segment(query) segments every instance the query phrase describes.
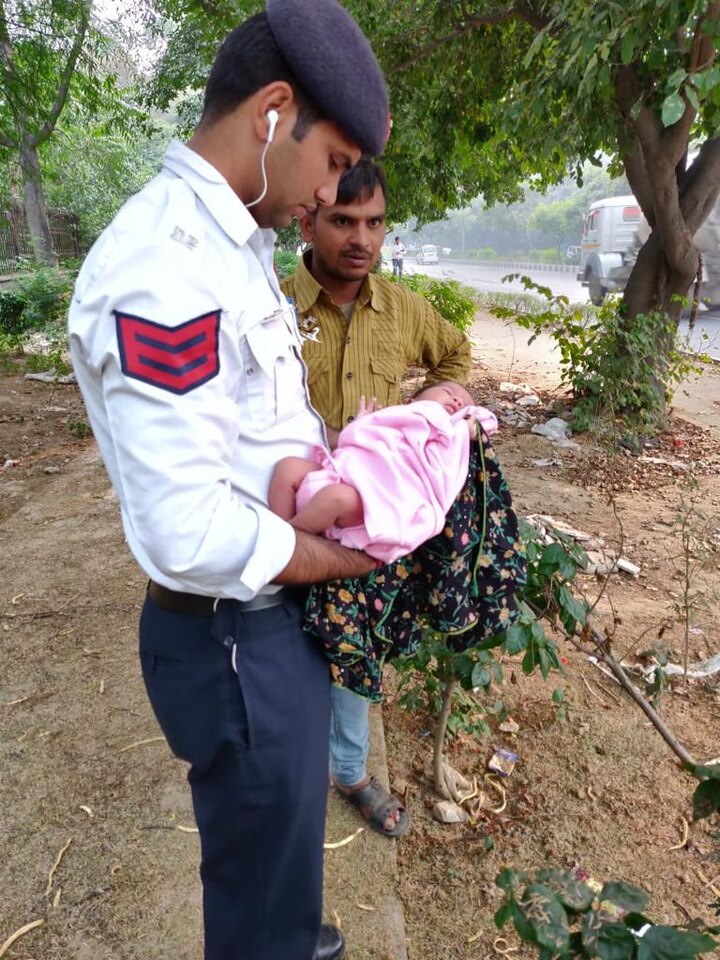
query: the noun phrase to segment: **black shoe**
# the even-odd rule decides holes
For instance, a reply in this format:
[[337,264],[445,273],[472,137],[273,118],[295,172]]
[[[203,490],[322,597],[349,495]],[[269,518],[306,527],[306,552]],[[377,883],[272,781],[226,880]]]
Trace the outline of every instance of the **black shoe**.
[[344,938],[340,930],[336,926],[324,924],[321,927],[317,945],[315,952],[313,956],[313,960],[340,960],[344,953]]

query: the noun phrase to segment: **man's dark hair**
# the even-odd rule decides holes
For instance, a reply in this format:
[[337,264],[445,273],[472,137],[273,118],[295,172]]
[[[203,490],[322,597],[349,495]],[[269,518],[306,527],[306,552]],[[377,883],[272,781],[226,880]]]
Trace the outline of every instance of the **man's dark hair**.
[[346,205],[356,202],[364,202],[372,197],[377,187],[381,188],[385,200],[387,200],[387,188],[385,175],[381,166],[372,158],[364,155],[355,165],[344,172],[339,180],[336,203]]
[[312,124],[322,118],[299,83],[277,44],[271,30],[265,13],[259,13],[251,17],[231,32],[220,46],[212,66],[205,89],[203,112],[201,122],[212,124],[231,112],[239,105],[260,89],[276,81],[285,81],[292,87],[298,109],[298,115],[291,135],[300,142]]

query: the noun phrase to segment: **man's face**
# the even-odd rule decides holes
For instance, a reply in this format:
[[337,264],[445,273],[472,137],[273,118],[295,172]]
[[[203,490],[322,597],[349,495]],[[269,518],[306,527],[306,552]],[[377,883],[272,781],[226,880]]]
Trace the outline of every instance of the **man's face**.
[[278,229],[289,225],[293,218],[306,216],[320,206],[333,204],[336,198],[339,179],[343,172],[356,163],[360,156],[360,151],[333,123],[319,121],[311,125],[300,142],[291,135],[292,122],[287,124],[277,134],[266,155],[268,188],[265,198],[253,208],[253,215],[260,226]]
[[378,258],[385,236],[385,214],[386,204],[382,189],[378,186],[370,198],[345,205],[336,204],[328,207],[319,207],[314,215],[308,215],[300,219],[301,232],[304,240],[312,243],[312,274],[322,284],[322,278],[345,281],[358,281],[364,279]]

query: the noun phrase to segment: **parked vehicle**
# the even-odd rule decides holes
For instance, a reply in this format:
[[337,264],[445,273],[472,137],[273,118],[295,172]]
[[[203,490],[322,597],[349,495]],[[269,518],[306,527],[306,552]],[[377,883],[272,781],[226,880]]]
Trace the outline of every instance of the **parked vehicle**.
[[420,247],[417,254],[417,264],[437,264],[439,261],[437,245],[425,244]]
[[[584,221],[580,257],[580,267],[576,277],[588,289],[591,302],[599,306],[608,293],[624,289],[640,250],[651,232],[634,195],[601,199],[591,205]],[[708,305],[720,304],[720,204],[717,204],[695,235],[695,242],[703,258],[703,281],[701,300]]]

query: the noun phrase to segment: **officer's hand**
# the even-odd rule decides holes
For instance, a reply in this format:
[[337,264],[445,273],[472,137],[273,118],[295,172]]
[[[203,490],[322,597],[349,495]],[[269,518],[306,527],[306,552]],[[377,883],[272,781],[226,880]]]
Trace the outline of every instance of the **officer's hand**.
[[275,578],[273,582],[280,584],[306,584],[350,577],[364,577],[377,568],[378,562],[366,553],[346,548],[334,541],[300,531],[296,531],[296,545],[295,550],[288,564]]

